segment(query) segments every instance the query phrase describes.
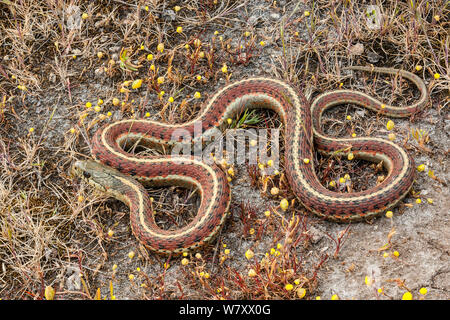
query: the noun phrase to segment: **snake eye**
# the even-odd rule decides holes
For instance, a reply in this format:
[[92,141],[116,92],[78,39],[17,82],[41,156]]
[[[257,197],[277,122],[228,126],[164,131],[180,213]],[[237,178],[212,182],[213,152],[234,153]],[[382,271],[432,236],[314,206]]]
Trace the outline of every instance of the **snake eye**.
[[83,174],[84,178],[89,179],[91,176],[92,175],[88,172],[84,171]]

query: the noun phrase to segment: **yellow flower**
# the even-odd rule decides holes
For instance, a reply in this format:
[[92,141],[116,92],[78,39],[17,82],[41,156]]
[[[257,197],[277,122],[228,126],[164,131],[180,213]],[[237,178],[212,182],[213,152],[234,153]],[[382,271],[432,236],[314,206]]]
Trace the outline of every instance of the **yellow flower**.
[[174,101],[174,99],[172,96],[168,98],[168,102],[171,103],[175,102]]
[[391,211],[387,211],[386,214],[387,219],[388,218],[392,218],[393,216],[393,212]]
[[201,259],[202,257],[203,256],[199,253],[196,253],[195,256],[197,259]]
[[287,284],[286,283],[285,288],[287,291],[291,291],[293,289],[293,285],[291,284]]
[[152,54],[148,54],[147,56],[147,60],[149,61],[153,60],[153,55]]
[[163,76],[161,76],[157,78],[157,83],[160,84],[164,83],[165,79]]
[[83,13],[82,15],[82,19],[84,20],[88,19],[89,15],[87,13]]
[[269,167],[273,166],[273,160],[268,160],[267,164]]
[[52,300],[54,299],[55,291],[51,286],[47,286],[45,289],[44,295],[47,301],[48,300]]
[[387,130],[389,130],[389,131],[393,129],[395,125],[395,123],[391,120],[389,120],[386,125]]
[[194,97],[197,99],[201,98],[201,93],[197,91],[196,93],[195,91]]
[[110,117],[112,116],[112,112],[108,111],[110,112],[107,112],[107,116]]
[[349,120],[351,120],[353,118],[349,115],[347,115],[346,119]]
[[413,298],[411,293],[409,292],[405,292],[402,297],[402,300],[412,300]]
[[306,158],[304,158],[303,161],[306,165],[307,164],[310,162],[310,159]]
[[260,45],[263,46],[265,46],[265,41],[260,41]]
[[225,249],[224,252],[224,254],[229,255],[230,253],[230,249]]
[[183,258],[181,261],[182,265],[187,265],[189,262],[190,261],[186,258]]
[[254,257],[254,252],[250,249],[248,249],[245,253],[245,257],[249,260]]
[[435,15],[434,18],[437,22],[440,20],[440,16],[439,15]]
[[228,65],[224,64],[221,70],[223,73],[227,73],[228,71],[227,66]]
[[245,37],[248,37],[252,34],[248,31],[247,31],[244,33]]
[[355,137],[357,136],[356,133],[352,133],[352,137],[356,138]]
[[419,290],[420,294],[425,295],[427,294],[427,289],[423,287],[424,288],[422,288]]
[[28,133],[33,133],[35,129],[32,127],[31,128],[30,127],[28,131],[30,132]]
[[388,138],[390,141],[394,141],[396,139],[396,135],[394,133],[390,133],[388,134]]
[[97,54],[97,56],[100,60],[104,55],[103,52],[99,51]]
[[331,187],[335,187],[336,186],[336,182],[333,180],[329,182],[329,186]]
[[196,77],[197,81],[201,81],[202,78],[201,75],[197,75]]
[[277,195],[279,192],[279,188],[275,187],[272,187],[270,191],[271,194],[273,195]]
[[417,204],[420,204],[422,202],[420,198],[417,198],[416,201]]
[[112,102],[114,106],[118,106],[120,104],[120,100],[117,98],[113,98]]
[[161,52],[161,54],[164,50],[164,44],[163,43],[159,43],[157,46],[157,50]]
[[196,47],[200,47],[201,45],[201,43],[200,38],[199,40],[198,38],[194,40],[194,44]]
[[439,73],[435,73],[434,76],[434,77],[436,80],[440,78],[440,74]]
[[112,237],[114,235],[114,231],[110,229],[109,229],[107,234],[108,234],[109,237]]
[[144,9],[146,10],[144,11],[149,11],[149,7],[147,6],[146,5]]
[[339,300],[339,296],[337,294],[333,294],[335,295],[332,295],[331,300]]
[[418,71],[422,70],[423,67],[420,65],[416,65],[415,70]]
[[99,105],[101,105],[105,102],[101,99],[98,99],[97,104]]
[[132,89],[137,89],[141,87],[142,83],[142,79],[138,79],[134,81],[133,81],[132,85]]
[[320,296],[316,296],[315,300],[321,300],[321,297]]
[[150,70],[155,71],[155,66],[153,63],[150,67]]
[[85,104],[86,108],[91,108],[92,107],[92,103],[90,102],[88,102]]
[[422,164],[417,167],[417,171],[422,172],[425,170],[425,166],[426,165]]
[[178,26],[176,30],[177,33],[182,33],[183,29],[181,26]]
[[101,111],[101,107],[97,105],[94,107],[94,111],[96,112],[100,112]]
[[429,204],[433,204],[433,199],[431,198],[427,198],[427,201]]
[[264,213],[266,217],[270,217],[271,214],[269,210],[265,211]]
[[181,7],[179,6],[175,6],[174,8],[175,12],[177,12],[181,10]]
[[284,198],[284,200],[283,198],[280,202],[280,206],[283,211],[286,211],[288,209],[289,205],[289,204],[288,200]]
[[398,251],[394,251],[393,254],[395,257],[399,257],[399,255],[400,255]]
[[71,128],[70,131],[70,133],[74,134],[76,132],[75,128]]
[[131,260],[135,255],[135,252],[134,251],[130,251],[128,254],[128,256]]
[[308,17],[310,14],[310,12],[309,11],[305,11],[304,14],[304,16]]
[[256,271],[253,269],[249,269],[248,274],[249,277],[253,277],[257,275]]
[[297,291],[297,296],[300,298],[298,299],[302,299],[306,294],[306,290],[303,288],[298,288]]
[[339,181],[341,184],[345,183],[345,179],[342,177],[338,179],[340,180]]
[[148,111],[145,115],[145,117],[150,117],[150,113]]
[[131,274],[128,276],[130,280],[134,280],[135,276],[132,274]]
[[351,160],[350,161],[354,159],[354,154],[353,153],[349,153],[347,158],[349,159],[347,160]]
[[112,267],[112,269],[113,271],[117,269],[118,265],[117,267],[117,264],[114,264]]

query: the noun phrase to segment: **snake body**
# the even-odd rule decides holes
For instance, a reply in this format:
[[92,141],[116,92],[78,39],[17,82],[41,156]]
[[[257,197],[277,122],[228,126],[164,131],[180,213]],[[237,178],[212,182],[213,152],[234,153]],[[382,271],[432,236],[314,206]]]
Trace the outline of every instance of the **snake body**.
[[[347,69],[391,74],[401,76],[413,82],[422,94],[414,105],[404,107],[388,106],[362,92],[346,90],[331,91],[320,95],[310,105],[304,96],[286,82],[269,78],[251,78],[232,83],[221,89],[208,100],[197,118],[187,123],[174,125],[148,120],[124,120],[105,125],[97,131],[92,140],[92,154],[97,161],[78,161],[74,167],[80,176],[92,184],[129,205],[132,230],[136,237],[151,250],[163,253],[180,252],[200,246],[214,238],[225,221],[230,204],[230,187],[223,171],[215,164],[208,164],[194,157],[162,156],[143,157],[124,151],[123,146],[128,143],[138,142],[142,144],[172,146],[178,142],[172,138],[178,129],[194,136],[194,128],[202,127],[202,137],[207,137],[226,127],[226,120],[248,108],[269,108],[278,113],[285,127],[285,172],[289,183],[295,195],[308,210],[328,220],[343,222],[350,222],[374,217],[394,206],[408,193],[413,183],[415,171],[413,158],[395,143],[380,138],[368,137],[342,138],[326,137],[321,128],[321,118],[324,111],[335,105],[346,103],[356,104],[376,111],[383,115],[395,117],[406,117],[422,109],[428,100],[427,89],[422,80],[414,74],[397,69],[354,66]],[[322,186],[314,171],[313,158],[314,146],[320,153],[346,155],[352,152],[354,157],[375,162],[382,161],[389,174],[383,181],[371,189],[353,193],[342,193],[334,192]],[[162,230],[156,224],[148,195],[142,185],[130,176],[145,184],[156,185],[178,185],[198,188],[202,200],[196,216],[186,227],[172,231]]]

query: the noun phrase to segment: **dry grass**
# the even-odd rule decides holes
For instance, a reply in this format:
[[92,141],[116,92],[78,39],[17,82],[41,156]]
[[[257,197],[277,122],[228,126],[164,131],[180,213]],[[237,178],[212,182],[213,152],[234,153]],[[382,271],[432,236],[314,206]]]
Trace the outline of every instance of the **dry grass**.
[[[403,104],[413,100],[416,93],[408,82],[388,77],[359,76],[353,84],[341,70],[343,66],[369,63],[413,71],[427,81],[432,101],[427,107],[435,109],[444,116],[448,113],[449,73],[448,1],[386,1],[382,8],[382,28],[376,31],[367,29],[364,13],[366,5],[356,1],[273,2],[269,1],[106,1],[0,0],[0,299],[43,299],[45,288],[51,285],[56,291],[56,298],[92,299],[100,297],[234,299],[293,299],[302,295],[300,288],[306,289],[306,297],[314,297],[318,274],[331,256],[337,255],[348,230],[343,225],[341,234],[332,237],[331,253],[308,253],[311,245],[310,225],[321,222],[306,214],[297,202],[284,213],[277,205],[281,197],[294,199],[284,178],[274,177],[268,187],[253,167],[241,171],[241,175],[250,176],[256,191],[262,193],[271,207],[269,216],[264,215],[265,208],[234,199],[233,216],[215,244],[201,252],[201,257],[190,256],[188,265],[181,265],[181,258],[156,256],[140,247],[130,232],[126,207],[113,200],[107,200],[68,175],[68,169],[75,158],[89,157],[89,139],[101,123],[128,117],[150,117],[172,123],[181,123],[195,117],[208,95],[229,81],[259,74],[285,79],[311,95],[343,86],[363,90],[389,103]],[[336,124],[328,130],[331,135],[385,135],[384,120],[376,115],[358,117],[353,106],[329,114],[325,120]],[[197,204],[190,191],[173,189],[151,191],[161,212],[169,212],[160,225],[186,223]],[[317,162],[325,185],[349,172],[361,178],[348,191],[357,190],[376,181],[375,173],[357,165],[356,170],[344,160],[319,158]],[[70,3],[88,15],[79,29],[70,30],[63,14]],[[419,154],[431,151],[405,130],[399,132],[405,147]],[[261,112],[260,127],[280,123],[270,114]],[[272,196],[268,191],[273,185],[281,188],[280,196]],[[132,81],[143,79],[141,88],[132,89]],[[364,54],[354,53],[356,43],[364,46]],[[132,248],[139,254],[131,260],[126,256]],[[243,255],[249,248],[256,254],[248,259]],[[162,53],[157,48],[159,43],[165,44]],[[352,122],[345,121],[345,115],[352,115]],[[195,92],[201,92],[201,99],[194,98]],[[175,213],[185,214],[181,220]],[[120,267],[111,271],[113,263]],[[175,32],[181,25],[182,33]]]

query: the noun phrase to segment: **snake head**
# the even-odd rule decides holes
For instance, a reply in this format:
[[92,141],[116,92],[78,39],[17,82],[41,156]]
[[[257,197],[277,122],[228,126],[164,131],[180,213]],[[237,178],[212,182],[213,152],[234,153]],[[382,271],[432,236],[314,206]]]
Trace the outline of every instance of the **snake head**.
[[117,177],[122,175],[121,173],[114,169],[92,160],[85,160],[83,161],[76,161],[72,168],[72,173],[88,183],[92,185],[96,188],[103,191],[107,191],[112,189],[116,189],[118,182]]

